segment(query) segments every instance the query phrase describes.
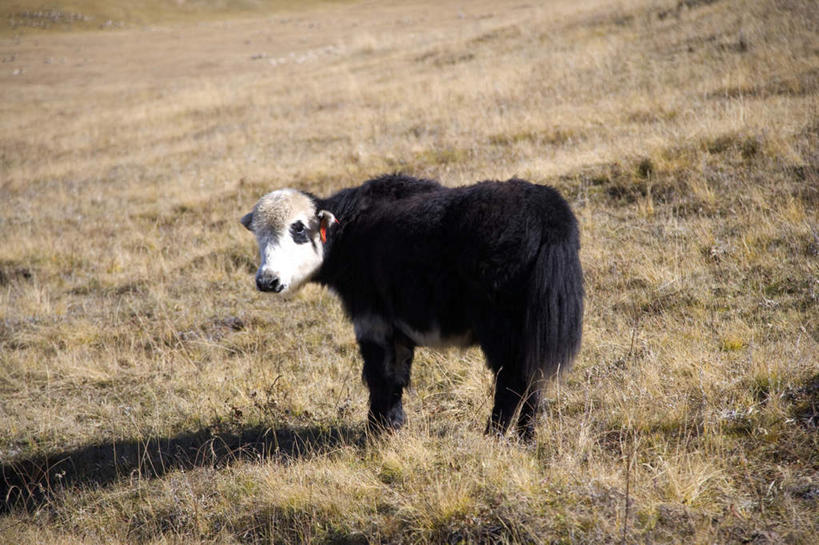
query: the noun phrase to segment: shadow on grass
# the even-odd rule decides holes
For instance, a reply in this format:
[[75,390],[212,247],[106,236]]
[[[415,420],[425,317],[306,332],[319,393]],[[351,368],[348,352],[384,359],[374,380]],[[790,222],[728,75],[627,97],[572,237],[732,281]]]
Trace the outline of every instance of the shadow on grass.
[[237,461],[275,459],[283,462],[324,454],[342,445],[363,445],[366,439],[363,430],[347,427],[330,427],[306,426],[275,429],[256,427],[233,432],[214,433],[210,428],[181,434],[172,437],[119,441],[89,445],[69,451],[0,463],[0,514],[19,509],[33,511],[47,504],[53,495],[72,486],[105,486],[121,479],[159,477],[171,471],[201,467],[222,467]]

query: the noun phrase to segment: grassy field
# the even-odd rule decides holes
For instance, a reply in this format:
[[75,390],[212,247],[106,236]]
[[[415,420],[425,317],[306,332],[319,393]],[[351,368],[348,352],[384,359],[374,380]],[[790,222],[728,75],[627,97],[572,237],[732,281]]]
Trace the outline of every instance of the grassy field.
[[[303,9],[252,1],[230,10],[215,2],[149,3],[135,12],[126,2],[59,4],[62,11],[90,18],[83,24],[11,25],[11,16],[39,6],[7,4],[0,53],[0,543],[45,543],[814,543],[819,528],[819,12],[811,0],[718,0],[498,2],[442,2],[314,3]],[[560,188],[580,217],[587,298],[583,348],[574,368],[549,389],[535,445],[523,446],[482,436],[493,384],[479,351],[418,351],[406,407],[410,424],[397,435],[368,443],[364,433],[367,397],[354,335],[334,296],[312,285],[288,302],[255,291],[256,245],[238,221],[262,193],[287,185],[323,195],[391,170],[435,178],[450,186],[515,175]],[[114,29],[98,30],[99,16],[123,22]]]

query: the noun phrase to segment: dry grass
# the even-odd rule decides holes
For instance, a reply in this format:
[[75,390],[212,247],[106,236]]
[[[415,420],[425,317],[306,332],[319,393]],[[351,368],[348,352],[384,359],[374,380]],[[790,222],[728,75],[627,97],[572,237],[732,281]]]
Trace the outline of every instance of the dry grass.
[[[0,541],[18,543],[510,542],[515,543],[811,543],[819,529],[819,260],[819,16],[810,0],[610,2],[474,3],[316,5],[304,12],[277,13],[267,4],[251,5],[257,20],[215,20],[213,4],[184,13],[174,25],[105,32],[18,33],[0,42],[0,457],[4,478]],[[581,218],[588,299],[583,350],[573,371],[551,389],[534,448],[495,443],[481,435],[492,385],[479,352],[420,350],[407,406],[410,426],[396,436],[368,445],[363,434],[366,397],[355,340],[334,296],[312,286],[287,303],[253,291],[256,249],[238,219],[262,193],[285,184],[323,194],[393,169],[454,184],[517,175],[560,188]]]

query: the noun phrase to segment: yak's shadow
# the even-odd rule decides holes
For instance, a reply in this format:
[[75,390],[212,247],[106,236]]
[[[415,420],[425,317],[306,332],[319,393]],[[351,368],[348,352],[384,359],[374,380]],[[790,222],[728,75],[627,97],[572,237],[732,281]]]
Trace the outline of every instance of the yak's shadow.
[[285,461],[323,454],[342,445],[364,445],[366,437],[362,428],[305,426],[274,429],[259,427],[244,429],[240,431],[215,433],[208,429],[180,434],[172,437],[119,441],[84,446],[74,450],[48,455],[41,455],[0,464],[0,514],[16,509],[35,510],[45,505],[55,493],[76,485],[104,486],[121,479],[159,477],[173,470],[203,467],[219,467],[241,460],[279,459]]

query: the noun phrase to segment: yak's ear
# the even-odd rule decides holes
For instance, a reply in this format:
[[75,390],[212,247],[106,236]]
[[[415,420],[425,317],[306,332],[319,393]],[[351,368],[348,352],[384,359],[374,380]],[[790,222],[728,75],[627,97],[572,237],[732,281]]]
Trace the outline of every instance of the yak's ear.
[[251,212],[242,217],[240,221],[245,228],[252,231],[252,227],[253,213]]
[[335,216],[330,212],[326,210],[322,210],[316,213],[320,221],[320,234],[322,242],[326,244],[327,238],[327,232],[330,226],[334,223],[339,223]]

